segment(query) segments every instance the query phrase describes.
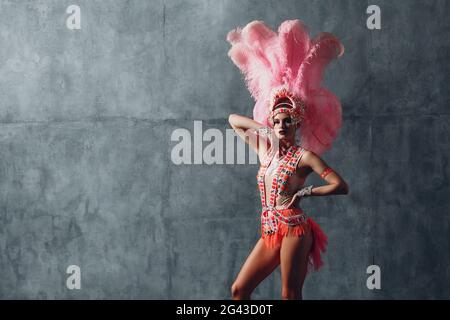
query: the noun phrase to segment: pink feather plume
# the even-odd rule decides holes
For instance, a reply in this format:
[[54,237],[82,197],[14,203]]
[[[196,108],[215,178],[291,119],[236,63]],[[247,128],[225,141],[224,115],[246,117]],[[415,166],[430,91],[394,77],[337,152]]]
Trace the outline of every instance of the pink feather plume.
[[322,32],[311,40],[308,29],[301,20],[287,20],[280,25],[277,33],[272,30],[261,21],[252,21],[243,28],[236,28],[228,33],[227,40],[231,45],[228,55],[244,76],[245,83],[251,95],[256,101],[253,111],[253,118],[260,123],[267,125],[267,117],[269,113],[269,100],[272,89],[282,86],[287,86],[289,90],[305,101],[307,107],[304,121],[301,126],[300,132],[301,144],[304,148],[312,151],[319,155],[331,147],[333,141],[336,137],[342,124],[341,104],[338,98],[332,93],[321,85],[326,67],[333,59],[341,57],[344,52],[344,47],[338,39],[330,33]]

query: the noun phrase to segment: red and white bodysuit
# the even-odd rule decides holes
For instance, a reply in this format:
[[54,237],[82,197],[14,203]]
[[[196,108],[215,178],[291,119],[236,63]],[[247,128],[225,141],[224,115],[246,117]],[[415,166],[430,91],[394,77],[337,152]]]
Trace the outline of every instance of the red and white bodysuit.
[[[309,217],[305,213],[300,207],[292,207],[288,208],[288,205],[297,191],[302,188],[305,181],[300,181],[301,178],[296,173],[298,164],[305,151],[305,149],[297,145],[292,145],[288,150],[286,154],[280,158],[278,152],[269,147],[266,156],[261,159],[261,164],[257,176],[258,185],[260,193],[262,207],[261,218],[261,236],[267,248],[276,248],[280,246],[284,236],[288,235],[293,236],[300,236],[307,232],[312,231],[313,235],[313,243],[309,255],[309,263],[308,270],[318,270],[323,264],[321,254],[326,250],[327,242],[327,237],[318,225]],[[298,189],[292,190],[293,185],[301,186]],[[269,189],[269,193],[265,192]]]

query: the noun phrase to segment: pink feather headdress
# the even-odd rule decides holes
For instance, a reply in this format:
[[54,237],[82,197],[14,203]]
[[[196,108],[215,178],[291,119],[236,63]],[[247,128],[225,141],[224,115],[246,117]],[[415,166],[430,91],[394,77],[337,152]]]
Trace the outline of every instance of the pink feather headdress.
[[247,24],[243,29],[237,28],[229,32],[226,40],[232,45],[228,55],[244,75],[247,87],[256,102],[253,111],[253,119],[263,124],[273,126],[271,119],[278,110],[279,105],[278,101],[282,98],[289,101],[283,108],[286,112],[290,107],[294,120],[298,120],[301,128],[301,144],[304,148],[312,151],[319,155],[330,148],[342,124],[341,105],[339,99],[331,92],[321,85],[325,68],[332,60],[341,56],[344,52],[344,47],[336,37],[330,33],[325,32],[319,33],[315,38],[310,39],[308,29],[301,20],[286,20],[278,27],[278,34],[265,25],[263,21],[253,21]]

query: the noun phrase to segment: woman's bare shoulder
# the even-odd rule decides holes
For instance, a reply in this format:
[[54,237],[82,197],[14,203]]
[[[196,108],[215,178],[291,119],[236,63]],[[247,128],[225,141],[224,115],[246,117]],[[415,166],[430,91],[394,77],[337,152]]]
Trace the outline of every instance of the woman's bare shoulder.
[[258,141],[257,145],[258,147],[257,153],[261,163],[267,160],[267,157],[269,157],[272,143],[273,133],[273,129],[269,127],[265,126],[262,126],[256,129],[253,129],[253,133],[255,134]]
[[316,153],[312,151],[302,147],[303,151],[302,159],[306,160],[304,161],[307,162],[308,162],[318,158],[319,157]]
[[302,147],[303,150],[301,158],[297,165],[297,168],[306,167],[310,167],[311,163],[315,161],[318,157],[318,155],[312,151]]

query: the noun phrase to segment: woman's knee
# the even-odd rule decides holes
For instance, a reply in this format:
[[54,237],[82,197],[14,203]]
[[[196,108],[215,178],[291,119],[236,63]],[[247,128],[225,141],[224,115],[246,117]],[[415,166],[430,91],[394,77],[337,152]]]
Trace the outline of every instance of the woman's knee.
[[243,287],[237,283],[235,281],[231,287],[231,295],[233,299],[249,299],[250,297],[251,292],[250,292]]

